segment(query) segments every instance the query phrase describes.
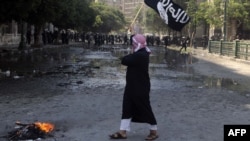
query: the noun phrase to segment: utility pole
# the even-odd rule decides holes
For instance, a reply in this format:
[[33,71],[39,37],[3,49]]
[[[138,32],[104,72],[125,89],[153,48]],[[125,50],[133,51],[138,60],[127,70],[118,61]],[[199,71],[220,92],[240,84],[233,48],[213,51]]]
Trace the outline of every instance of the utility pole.
[[224,27],[223,31],[224,33],[223,32],[224,36],[224,41],[228,40],[227,39],[227,10],[228,0],[223,0],[224,2],[224,26],[223,24]]

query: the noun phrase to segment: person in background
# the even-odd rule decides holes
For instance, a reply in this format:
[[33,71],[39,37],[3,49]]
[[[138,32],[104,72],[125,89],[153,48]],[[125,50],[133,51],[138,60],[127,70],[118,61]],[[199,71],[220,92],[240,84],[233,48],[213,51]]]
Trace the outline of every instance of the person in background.
[[153,140],[158,138],[157,129],[157,122],[151,107],[150,100],[150,79],[148,71],[149,67],[149,56],[151,52],[149,48],[146,45],[146,39],[142,34],[137,34],[132,37],[132,54],[124,56],[121,60],[121,64],[127,66],[125,92],[124,90],[122,109],[122,114],[120,126],[120,130],[113,134],[109,135],[111,139],[127,139],[127,132],[130,131],[130,122],[145,123],[149,123],[149,135],[144,140]]
[[189,37],[187,37],[185,38],[184,36],[181,42],[181,44],[180,53],[184,47],[185,52],[187,50],[187,46],[189,43],[189,39],[190,41]]

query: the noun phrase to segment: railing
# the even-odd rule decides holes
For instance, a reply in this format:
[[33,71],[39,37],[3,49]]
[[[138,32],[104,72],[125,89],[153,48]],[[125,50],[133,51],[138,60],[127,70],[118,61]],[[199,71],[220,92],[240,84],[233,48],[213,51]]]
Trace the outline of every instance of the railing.
[[219,41],[209,41],[208,45],[209,53],[214,53],[225,56],[233,57],[239,59],[249,60],[250,56],[250,42],[234,41],[235,42]]
[[20,41],[21,35],[19,34],[16,35],[12,34],[6,34],[3,36],[4,35],[0,35],[0,45],[7,45],[18,44]]

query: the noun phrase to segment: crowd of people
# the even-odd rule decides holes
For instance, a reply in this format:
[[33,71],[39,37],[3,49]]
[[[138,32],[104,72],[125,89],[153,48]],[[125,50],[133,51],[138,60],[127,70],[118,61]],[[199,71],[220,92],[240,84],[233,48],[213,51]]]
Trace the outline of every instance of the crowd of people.
[[[42,41],[44,45],[49,44],[69,44],[69,42],[81,42],[89,46],[100,46],[105,44],[108,45],[120,44],[127,45],[131,45],[132,43],[131,39],[132,35],[124,34],[110,34],[91,32],[78,32],[67,30],[58,31],[56,30],[52,32],[50,31],[45,31],[45,29],[42,33]],[[183,48],[185,51],[189,44],[191,42],[189,37],[187,36],[173,36],[175,37],[165,36],[149,35],[145,35],[146,38],[146,42],[148,46],[164,46],[166,47],[170,45],[174,45],[178,47],[181,47],[180,52]],[[32,43],[31,37],[32,35],[29,30],[26,35],[27,43],[28,44]],[[198,41],[194,40],[192,42],[194,47],[197,47],[198,43]],[[206,42],[204,38],[204,42],[202,39],[201,46],[206,46],[205,44],[207,41]]]

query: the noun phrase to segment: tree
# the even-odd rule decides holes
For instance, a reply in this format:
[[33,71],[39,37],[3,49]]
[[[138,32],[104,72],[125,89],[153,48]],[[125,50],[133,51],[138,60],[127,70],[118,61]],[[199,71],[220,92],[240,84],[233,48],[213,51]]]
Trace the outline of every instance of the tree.
[[[91,26],[93,22],[93,10],[89,8],[89,0],[60,0],[62,1],[54,0],[10,0],[6,1],[4,0],[0,0],[1,5],[0,6],[0,24],[9,21],[14,20],[20,23],[26,22],[30,24],[35,26],[34,41],[34,46],[42,46],[41,39],[41,33],[43,28],[46,23],[52,23],[60,28],[70,28],[81,29],[86,28]],[[23,31],[20,45],[24,45],[23,36]],[[23,47],[19,47],[22,49]]]
[[123,28],[126,23],[125,20],[124,15],[118,10],[106,5],[107,4],[99,3],[92,3],[90,7],[94,10],[95,16],[95,21],[92,27],[94,31],[99,32],[107,33],[113,31],[111,30],[115,30],[115,31],[120,29]]
[[26,19],[28,17],[29,11],[35,8],[36,4],[38,4],[37,1],[31,0],[7,0],[9,1],[4,0],[0,0],[1,5],[0,6],[0,23],[3,23],[7,21],[15,20],[19,22]]
[[[249,2],[245,0],[246,1],[242,0],[241,1],[237,0],[228,0],[226,13],[224,13],[224,9],[225,3],[221,0],[213,0],[212,2],[210,1],[203,2],[199,4],[197,11],[197,21],[206,21],[210,26],[210,31],[213,30],[221,28],[222,29],[224,21],[224,16],[228,17],[226,22],[228,26],[225,28],[230,28],[229,37],[233,38],[237,33],[237,28],[243,23],[248,24],[249,22],[249,13],[247,9],[249,8]],[[212,34],[213,36],[213,33],[209,33]]]
[[25,48],[24,41],[24,36],[23,23],[26,22],[35,26],[35,45],[40,45],[39,35],[41,35],[41,30],[44,24],[47,22],[53,21],[53,19],[57,17],[55,16],[60,16],[60,9],[62,9],[61,1],[53,0],[7,0],[9,1],[0,0],[1,4],[2,12],[3,12],[0,17],[2,22],[11,21],[9,20],[14,20],[20,23],[21,23],[21,40],[20,44],[19,49],[21,49]]
[[38,0],[37,1],[29,0],[10,0],[6,1],[4,0],[0,0],[1,5],[0,8],[0,23],[4,23],[9,21],[14,20],[20,23],[21,23],[21,40],[19,45],[19,49],[23,49],[27,46],[25,46],[24,27],[24,23],[28,17],[29,15],[29,11],[30,11],[34,8],[35,8],[38,3]]
[[[246,1],[244,2],[245,1],[234,0],[230,0],[228,4],[228,8],[227,12],[228,16],[228,24],[227,28],[229,28],[231,29],[226,31],[228,31],[229,39],[230,40],[237,38],[238,38],[239,34],[242,34],[243,31],[240,29],[245,22],[245,25],[249,25],[249,8],[250,3]],[[249,29],[249,26],[248,27]]]
[[91,25],[94,23],[95,16],[94,15],[93,9],[92,9],[88,6],[90,5],[89,1],[83,0],[65,0],[63,1],[65,2],[61,3],[63,8],[60,15],[52,21],[54,25],[60,28],[65,29],[71,28],[76,29],[81,31],[84,30],[90,30]]
[[40,0],[36,7],[29,11],[29,15],[27,19],[27,22],[35,26],[34,39],[34,46],[42,46],[41,34],[44,26],[46,22],[51,22],[55,19],[56,19],[62,15],[62,13],[61,11],[66,7],[63,7],[65,2],[67,2],[67,0],[62,1],[54,0]]

